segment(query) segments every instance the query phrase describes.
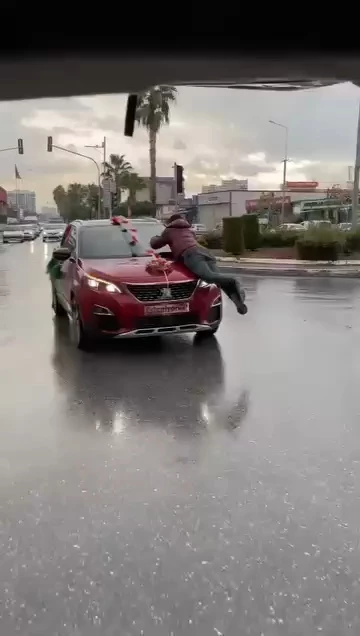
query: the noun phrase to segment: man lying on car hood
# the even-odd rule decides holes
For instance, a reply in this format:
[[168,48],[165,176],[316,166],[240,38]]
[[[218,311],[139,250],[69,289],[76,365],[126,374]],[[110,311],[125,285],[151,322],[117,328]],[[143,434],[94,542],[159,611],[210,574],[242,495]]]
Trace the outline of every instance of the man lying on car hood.
[[169,219],[164,230],[161,235],[152,237],[150,244],[153,249],[160,249],[166,245],[170,247],[172,254],[174,260],[182,263],[197,277],[211,284],[215,284],[221,288],[234,303],[237,309],[238,313],[243,315],[247,313],[247,307],[245,303],[245,292],[241,287],[236,277],[230,274],[224,274],[220,272],[215,259],[212,254],[198,244],[191,226],[185,218],[179,214],[174,214]]

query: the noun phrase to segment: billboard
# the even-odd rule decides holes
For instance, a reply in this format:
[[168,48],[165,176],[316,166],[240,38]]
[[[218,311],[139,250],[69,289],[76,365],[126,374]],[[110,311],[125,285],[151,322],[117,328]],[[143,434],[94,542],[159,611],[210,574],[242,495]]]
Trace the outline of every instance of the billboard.
[[262,210],[272,210],[276,211],[281,209],[283,201],[283,199],[286,206],[291,204],[291,196],[281,197],[270,197],[264,197],[257,199],[246,200],[245,203],[246,213],[256,212]]
[[311,191],[316,189],[319,185],[319,183],[314,181],[305,182],[303,181],[293,181],[289,182],[290,181],[286,182],[286,187],[288,190],[292,190]]

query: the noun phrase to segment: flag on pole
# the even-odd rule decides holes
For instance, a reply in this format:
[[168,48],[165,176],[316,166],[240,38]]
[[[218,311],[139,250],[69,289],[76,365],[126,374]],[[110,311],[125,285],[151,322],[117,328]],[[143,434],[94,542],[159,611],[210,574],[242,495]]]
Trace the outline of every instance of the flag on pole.
[[21,177],[18,170],[17,166],[15,164],[15,179],[21,179]]

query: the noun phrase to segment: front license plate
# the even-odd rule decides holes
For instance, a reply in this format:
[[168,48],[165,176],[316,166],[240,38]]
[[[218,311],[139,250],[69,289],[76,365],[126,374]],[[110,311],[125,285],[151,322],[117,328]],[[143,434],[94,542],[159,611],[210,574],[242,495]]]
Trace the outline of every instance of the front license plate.
[[145,315],[154,315],[152,316],[161,315],[168,315],[189,312],[189,303],[183,302],[179,303],[164,303],[155,305],[151,305],[145,306]]

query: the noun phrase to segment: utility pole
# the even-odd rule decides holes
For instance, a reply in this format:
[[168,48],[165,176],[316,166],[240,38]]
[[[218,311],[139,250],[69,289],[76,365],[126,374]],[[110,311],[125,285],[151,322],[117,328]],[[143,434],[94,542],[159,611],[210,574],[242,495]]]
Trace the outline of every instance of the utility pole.
[[285,143],[284,150],[283,169],[282,195],[281,215],[280,222],[282,223],[284,222],[286,201],[287,175],[287,164],[289,160],[288,155],[288,127],[285,125],[280,123],[273,120],[269,120],[269,124],[270,123],[276,126],[280,127],[285,130]]
[[353,190],[352,203],[352,226],[355,230],[358,224],[359,192],[359,185],[360,163],[360,104],[359,109],[357,129],[356,148],[356,154],[354,170]]
[[[102,149],[103,151],[103,174],[105,173],[106,165],[106,136],[104,136],[103,141],[101,144],[91,145],[85,145],[85,148],[89,148]],[[103,213],[104,211],[104,218],[106,218],[107,214],[107,210],[108,212],[108,216],[111,217],[111,207],[105,206],[105,201],[103,207],[104,208]],[[101,185],[99,187],[99,200],[101,197],[101,193],[100,189]]]
[[174,213],[177,213],[178,211],[178,206],[177,179],[177,165],[175,162],[173,167],[174,173],[174,202],[175,200],[174,209]]

